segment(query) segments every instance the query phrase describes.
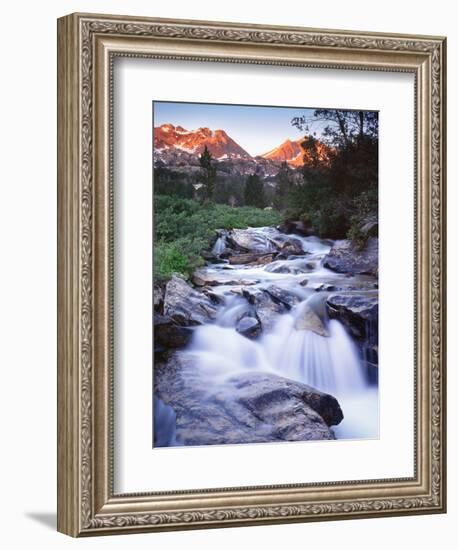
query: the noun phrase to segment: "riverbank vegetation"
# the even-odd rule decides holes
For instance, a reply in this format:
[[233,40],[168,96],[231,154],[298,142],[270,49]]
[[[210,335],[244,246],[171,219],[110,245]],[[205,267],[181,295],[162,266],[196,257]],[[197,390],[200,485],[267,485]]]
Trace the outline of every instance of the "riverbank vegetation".
[[[217,229],[228,229],[276,225],[286,220],[299,220],[307,232],[321,238],[342,239],[349,238],[361,249],[369,237],[376,236],[378,212],[378,112],[317,109],[311,118],[297,117],[290,122],[305,136],[301,145],[306,163],[301,167],[295,167],[283,162],[275,176],[261,178],[257,172],[244,175],[240,171],[224,174],[224,165],[215,160],[206,147],[199,159],[199,166],[195,166],[186,173],[170,169],[162,163],[155,164],[155,227],[154,274],[156,279],[167,279],[174,272],[189,276],[195,268],[204,263],[203,252],[211,247]],[[319,140],[314,130],[320,124]]]
[[196,267],[203,265],[204,261],[201,255],[202,251],[208,250],[214,240],[217,229],[226,229],[269,226],[279,224],[282,218],[280,213],[275,210],[265,210],[250,206],[237,207],[163,195],[155,195],[154,206],[155,227],[154,256],[154,275],[156,280],[168,279],[173,273],[179,273],[188,277]]
[[[312,118],[296,118],[291,123],[301,131],[310,133],[318,123],[326,124],[319,141],[311,134],[301,144],[310,161],[301,168],[303,182],[299,185],[291,185],[286,194],[286,202],[285,217],[300,219],[322,238],[350,238],[363,246],[366,233],[362,231],[367,219],[377,217],[378,207],[378,113],[370,111],[345,111],[326,109],[316,109]],[[320,142],[325,144],[329,149],[327,162],[322,162],[318,155]]]

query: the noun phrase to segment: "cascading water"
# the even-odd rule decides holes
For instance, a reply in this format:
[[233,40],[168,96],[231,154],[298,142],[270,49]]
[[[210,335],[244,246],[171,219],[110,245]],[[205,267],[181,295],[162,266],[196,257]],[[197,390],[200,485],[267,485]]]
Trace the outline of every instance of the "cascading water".
[[[336,285],[339,280],[348,279],[345,275],[332,272],[322,266],[322,258],[330,250],[330,244],[314,237],[295,237],[300,243],[307,254],[302,257],[275,261],[265,266],[232,266],[222,263],[206,267],[209,273],[218,273],[223,279],[221,284],[212,288],[214,292],[222,295],[225,302],[214,322],[197,327],[191,342],[183,353],[192,354],[207,384],[211,385],[220,384],[243,371],[262,371],[272,373],[304,383],[336,397],[342,408],[345,417],[341,424],[333,428],[337,438],[378,438],[378,391],[368,382],[357,347],[342,324],[338,320],[326,318],[325,301],[330,292],[315,292],[313,285],[320,284]],[[247,281],[250,292],[267,290],[272,283],[280,289],[285,289],[296,298],[295,303],[290,309],[279,315],[271,330],[265,331],[258,339],[250,339],[237,332],[238,323],[243,317],[256,315],[251,304],[241,294],[244,289],[234,294],[234,286],[224,284],[225,275],[229,279]],[[265,251],[270,251],[272,228],[259,228],[254,230],[260,243],[264,243]],[[225,246],[224,237],[219,237],[214,246],[214,253],[221,253]]]
[[218,256],[224,251],[225,247],[225,243],[224,238],[220,236],[221,237],[218,237],[212,249],[212,253],[216,256]]
[[357,351],[342,325],[336,320],[331,320],[328,325],[329,336],[321,336],[310,330],[297,330],[294,326],[294,315],[290,314],[282,317],[275,327],[275,331],[264,338],[263,344],[269,357],[276,371],[289,378],[303,382],[323,391],[328,392],[334,395],[351,392],[361,392],[365,386],[365,382]]

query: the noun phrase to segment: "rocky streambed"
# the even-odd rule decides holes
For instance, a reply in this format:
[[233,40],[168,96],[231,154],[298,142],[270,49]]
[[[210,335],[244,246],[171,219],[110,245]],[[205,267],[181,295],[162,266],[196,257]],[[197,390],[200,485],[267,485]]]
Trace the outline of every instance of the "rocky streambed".
[[154,445],[159,446],[315,440],[378,437],[378,241],[372,237],[363,250],[358,250],[348,241],[331,241],[280,231],[275,227],[220,230],[211,252],[206,253],[206,266],[196,270],[190,282],[175,276],[164,285],[154,287],[154,332],[155,354],[154,379]]

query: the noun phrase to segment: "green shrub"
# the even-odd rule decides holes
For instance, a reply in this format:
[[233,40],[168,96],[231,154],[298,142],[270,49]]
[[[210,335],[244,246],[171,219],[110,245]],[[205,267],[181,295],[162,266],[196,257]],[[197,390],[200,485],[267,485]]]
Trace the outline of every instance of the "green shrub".
[[353,214],[350,220],[350,227],[347,234],[347,238],[351,239],[355,244],[357,248],[361,249],[365,247],[368,239],[373,234],[369,231],[363,229],[365,224],[370,218],[377,218],[378,202],[377,189],[370,189],[370,190],[362,193],[355,198],[352,205]]
[[158,279],[166,279],[176,272],[188,277],[195,268],[203,264],[201,253],[210,248],[215,237],[217,229],[225,229],[269,226],[278,224],[281,220],[280,214],[273,210],[267,211],[253,207],[238,207],[232,208],[226,205],[210,203],[206,204],[200,204],[193,200],[163,195],[154,195],[154,277]]
[[[317,236],[337,239],[349,237],[359,244],[367,237],[364,227],[364,221],[369,216],[377,219],[378,161],[378,113],[367,111],[348,111],[324,109],[317,109],[310,120],[298,117],[291,122],[302,131],[309,131],[309,125],[316,120],[326,121],[330,124],[324,128],[320,140],[329,148],[327,158],[323,160],[315,138],[308,136],[301,145],[304,150],[304,165],[298,171],[302,177],[301,181],[294,178],[294,183],[289,188],[286,198],[287,210],[285,214],[286,218],[295,219],[307,218]],[[279,186],[280,196],[284,192]]]
[[157,280],[161,280],[166,279],[174,273],[185,274],[189,271],[189,263],[187,258],[177,246],[174,243],[156,242],[154,248],[153,260],[155,276]]

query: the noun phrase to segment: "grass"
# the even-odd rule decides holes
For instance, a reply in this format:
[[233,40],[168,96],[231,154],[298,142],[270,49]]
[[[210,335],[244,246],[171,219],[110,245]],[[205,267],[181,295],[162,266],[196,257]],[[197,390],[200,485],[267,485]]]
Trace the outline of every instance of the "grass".
[[154,276],[156,281],[168,279],[174,272],[189,277],[196,267],[204,264],[201,253],[210,248],[217,229],[226,229],[269,226],[281,223],[281,214],[274,210],[265,210],[254,207],[231,207],[226,205],[210,203],[203,205],[193,200],[163,195],[155,195],[154,202],[154,228],[155,232],[154,249]]

